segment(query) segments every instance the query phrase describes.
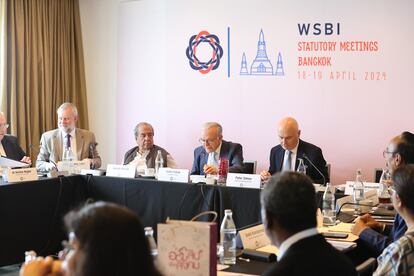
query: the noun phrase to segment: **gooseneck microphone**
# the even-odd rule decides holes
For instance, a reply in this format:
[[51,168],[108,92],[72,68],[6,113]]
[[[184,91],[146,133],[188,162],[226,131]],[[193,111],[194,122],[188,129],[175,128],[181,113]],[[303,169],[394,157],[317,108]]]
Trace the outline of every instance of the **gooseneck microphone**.
[[323,180],[323,186],[326,186],[326,180],[325,176],[316,166],[308,157],[304,152],[302,156],[302,157],[306,159],[311,165],[314,169],[315,168],[318,173],[322,176]]

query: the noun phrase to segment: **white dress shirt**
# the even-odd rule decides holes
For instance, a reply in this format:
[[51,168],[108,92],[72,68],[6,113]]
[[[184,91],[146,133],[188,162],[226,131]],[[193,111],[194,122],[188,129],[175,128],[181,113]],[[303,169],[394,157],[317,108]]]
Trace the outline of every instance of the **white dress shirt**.
[[[297,152],[299,143],[297,143],[296,147],[291,150],[290,149],[291,155],[291,171],[295,171],[295,168],[297,156]],[[287,158],[288,154],[288,150],[285,150],[284,159],[282,160],[285,160]]]

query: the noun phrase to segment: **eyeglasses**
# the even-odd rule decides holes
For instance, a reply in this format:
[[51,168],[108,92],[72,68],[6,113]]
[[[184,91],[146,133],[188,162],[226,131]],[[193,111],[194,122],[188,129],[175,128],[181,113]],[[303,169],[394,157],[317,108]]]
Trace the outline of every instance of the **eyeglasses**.
[[396,152],[385,150],[383,151],[383,155],[384,159],[388,154],[394,155]]
[[10,124],[0,124],[0,129],[4,129],[2,130],[8,129],[9,125]]
[[210,144],[214,142],[218,139],[218,137],[214,139],[204,139],[200,138],[199,141],[201,144],[206,144],[204,143],[209,144]]

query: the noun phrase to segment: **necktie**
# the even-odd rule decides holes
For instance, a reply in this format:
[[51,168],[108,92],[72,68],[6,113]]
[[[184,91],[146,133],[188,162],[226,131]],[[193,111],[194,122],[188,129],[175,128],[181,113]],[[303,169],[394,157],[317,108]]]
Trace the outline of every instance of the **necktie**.
[[66,146],[67,148],[71,148],[71,139],[70,141],[71,136],[72,135],[68,134],[66,136]]
[[290,171],[291,169],[291,156],[292,152],[288,150],[287,149],[287,153],[285,155],[282,171]]

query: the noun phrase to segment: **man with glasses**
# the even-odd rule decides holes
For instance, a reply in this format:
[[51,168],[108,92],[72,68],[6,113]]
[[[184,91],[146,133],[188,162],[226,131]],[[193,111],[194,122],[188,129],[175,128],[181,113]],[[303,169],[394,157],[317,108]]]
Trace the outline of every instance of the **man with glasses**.
[[203,125],[201,136],[199,140],[202,145],[198,147],[194,150],[194,159],[191,174],[194,175],[198,175],[217,174],[219,161],[221,159],[227,159],[229,163],[229,172],[236,173],[244,173],[242,145],[223,140],[222,129],[221,125],[215,122],[208,122]]
[[[377,257],[390,243],[399,239],[407,230],[406,224],[402,217],[398,214],[396,215],[393,226],[388,225],[378,222],[368,214],[366,214],[356,219],[355,224],[352,230],[353,234],[358,235],[361,241],[369,247]],[[398,168],[408,164],[414,164],[414,134],[406,131],[392,139],[383,153],[386,163],[387,169],[391,172]]]
[[0,155],[11,159],[20,161],[28,164],[31,165],[31,161],[30,157],[26,156],[25,152],[21,148],[18,143],[17,137],[10,135],[7,134],[7,130],[9,126],[9,125],[3,112],[0,112],[0,142],[1,140],[0,149]]
[[163,167],[176,168],[177,166],[175,161],[171,155],[167,151],[161,147],[154,145],[154,130],[151,124],[144,122],[139,122],[134,129],[135,138],[137,145],[126,152],[124,158],[124,165],[132,164],[136,166],[137,170],[137,174],[144,174],[145,168],[155,168],[155,161],[158,151],[160,151],[164,161]]

